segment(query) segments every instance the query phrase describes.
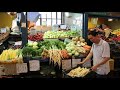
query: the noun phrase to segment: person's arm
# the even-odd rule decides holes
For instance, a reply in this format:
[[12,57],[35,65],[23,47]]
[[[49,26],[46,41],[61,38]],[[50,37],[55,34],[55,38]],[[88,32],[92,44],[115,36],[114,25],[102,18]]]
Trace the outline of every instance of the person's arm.
[[110,58],[111,57],[103,57],[105,58],[101,61],[103,62],[100,62],[100,63],[96,65],[91,67],[92,71],[98,70],[97,69],[97,68],[106,63]]
[[85,59],[81,62],[78,64],[82,64],[89,60],[90,60],[90,59],[93,55],[93,44],[92,47],[89,53]]
[[81,62],[78,64],[82,64],[89,60],[90,60],[91,56],[92,58],[93,53],[91,51],[86,58]]

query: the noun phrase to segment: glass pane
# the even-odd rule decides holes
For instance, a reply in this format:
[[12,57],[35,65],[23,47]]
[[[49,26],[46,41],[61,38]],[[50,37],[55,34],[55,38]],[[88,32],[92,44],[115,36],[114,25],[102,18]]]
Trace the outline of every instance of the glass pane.
[[47,26],[51,26],[51,19],[47,19]]
[[47,18],[51,18],[51,12],[47,12]]
[[42,19],[42,25],[46,25],[46,19]]
[[52,12],[52,18],[56,18],[56,12]]
[[57,20],[57,24],[61,24],[61,20]]
[[41,14],[41,18],[46,18],[46,14],[47,16],[46,12],[38,12]]
[[57,12],[57,18],[60,19],[61,19],[61,12]]
[[52,26],[56,24],[56,20],[52,20]]
[[84,19],[83,18],[83,14],[80,14],[80,20]]
[[37,20],[36,25],[40,25],[40,19],[38,19],[38,22]]

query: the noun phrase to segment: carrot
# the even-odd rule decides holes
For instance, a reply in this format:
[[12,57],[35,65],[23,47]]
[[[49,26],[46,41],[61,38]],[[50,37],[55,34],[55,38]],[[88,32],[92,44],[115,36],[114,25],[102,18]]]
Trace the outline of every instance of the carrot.
[[65,50],[61,50],[62,57],[65,59],[65,58],[69,58],[69,56],[67,50],[63,49]]

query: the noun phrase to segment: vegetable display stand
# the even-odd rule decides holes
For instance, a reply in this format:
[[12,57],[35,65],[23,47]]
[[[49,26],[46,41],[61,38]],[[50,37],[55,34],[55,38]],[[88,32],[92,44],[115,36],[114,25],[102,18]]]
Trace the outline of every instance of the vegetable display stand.
[[56,77],[58,78],[62,78],[62,74],[63,76],[62,71],[62,64],[60,67],[57,63],[54,68],[56,73]]
[[[23,60],[26,64],[27,62],[28,72],[24,74],[26,75],[23,76],[28,75],[26,76],[32,75],[39,74],[40,68],[40,57],[23,57]],[[37,69],[36,70],[36,68],[37,68]]]
[[90,69],[83,67],[79,65],[77,65],[77,66],[69,70],[65,71],[63,71],[63,78],[87,78],[91,77],[94,73],[93,72],[92,73]]

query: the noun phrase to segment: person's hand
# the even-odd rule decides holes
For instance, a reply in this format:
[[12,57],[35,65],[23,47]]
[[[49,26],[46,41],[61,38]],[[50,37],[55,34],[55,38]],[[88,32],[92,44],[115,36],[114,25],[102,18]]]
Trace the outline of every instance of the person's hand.
[[84,63],[82,62],[77,63],[80,64],[80,65]]
[[96,66],[92,66],[91,69],[92,71],[96,71],[98,67]]

